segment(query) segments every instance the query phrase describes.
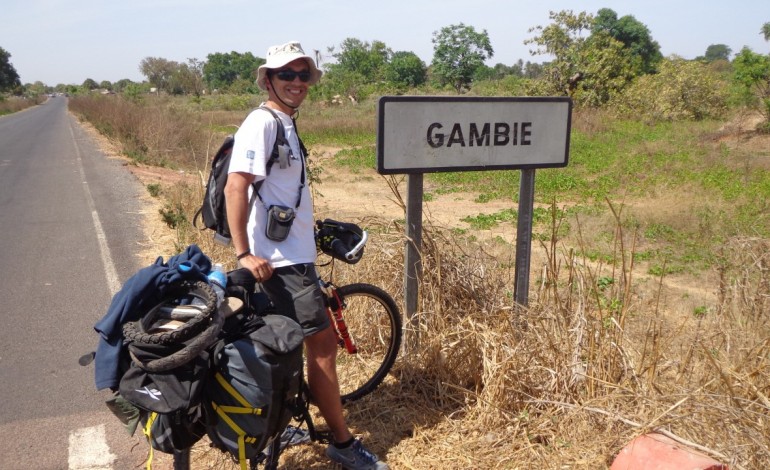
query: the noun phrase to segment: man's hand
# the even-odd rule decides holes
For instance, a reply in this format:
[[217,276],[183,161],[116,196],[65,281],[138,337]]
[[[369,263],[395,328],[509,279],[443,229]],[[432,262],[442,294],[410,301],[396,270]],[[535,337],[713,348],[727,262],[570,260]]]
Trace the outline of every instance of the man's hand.
[[258,257],[252,254],[244,257],[240,260],[241,266],[249,270],[258,282],[262,282],[272,277],[273,269],[269,262],[266,259]]

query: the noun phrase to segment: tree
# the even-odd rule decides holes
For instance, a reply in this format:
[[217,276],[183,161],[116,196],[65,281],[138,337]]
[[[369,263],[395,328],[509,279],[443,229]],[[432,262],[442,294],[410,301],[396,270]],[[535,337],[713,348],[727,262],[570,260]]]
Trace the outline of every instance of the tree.
[[130,79],[123,79],[119,80],[113,84],[113,89],[114,91],[119,93],[124,91],[127,87],[133,83]]
[[203,62],[191,57],[186,63],[180,64],[175,75],[173,80],[182,93],[188,94],[192,94],[199,97],[203,92]]
[[21,86],[19,75],[10,61],[11,54],[1,47],[0,48],[0,92],[5,92]]
[[571,75],[567,83],[568,90],[575,100],[582,104],[596,107],[606,103],[619,94],[631,83],[636,75],[636,71],[634,66],[637,62],[627,54],[627,48],[624,44],[605,33],[599,32],[591,35],[586,42],[584,47],[579,50],[578,61],[581,66],[576,74]]
[[501,79],[505,77],[510,75],[514,75],[520,77],[523,75],[523,62],[520,58],[519,61],[513,66],[509,66],[501,63],[497,63],[494,67],[490,69],[492,78],[497,79]]
[[426,81],[427,75],[427,69],[425,63],[413,52],[400,51],[393,54],[390,61],[385,67],[384,78],[388,81],[402,86],[411,87],[422,85]]
[[732,51],[730,47],[724,44],[713,44],[708,46],[708,47],[703,58],[705,61],[710,63],[719,60],[729,61]]
[[638,74],[651,73],[655,72],[657,65],[663,58],[659,44],[651,38],[651,34],[647,26],[637,20],[629,14],[618,19],[616,12],[608,8],[603,8],[598,11],[591,28],[592,33],[604,32],[614,39],[624,44],[630,54],[637,59]]
[[[388,68],[394,52],[381,41],[374,41],[370,43],[354,38],[347,38],[340,44],[339,52],[335,52],[334,46],[328,48],[328,52],[335,58],[335,62],[325,64],[326,72],[325,77],[321,84],[311,89],[311,97],[327,99],[334,99],[337,95],[350,97],[353,101],[359,101],[374,93],[380,93],[383,88],[387,86],[386,75],[402,80],[408,81],[416,77],[419,81],[419,72],[413,77],[407,76],[415,70],[410,69],[408,63],[410,59],[401,54],[393,69]],[[404,86],[398,84],[394,82],[395,86]]]
[[158,91],[162,91],[171,92],[171,85],[172,79],[179,66],[177,62],[167,60],[163,58],[147,57],[140,62],[139,70]]
[[538,45],[532,54],[551,54],[555,60],[543,65],[542,79],[532,85],[531,93],[541,95],[564,95],[571,96],[579,103],[594,106],[601,105],[618,93],[632,80],[635,68],[635,59],[626,52],[626,46],[605,31],[596,31],[586,38],[583,33],[591,28],[594,23],[593,16],[585,12],[560,11],[550,13],[551,25],[533,27],[530,31],[538,34],[524,43]]
[[30,84],[25,84],[24,89],[25,87],[25,95],[42,95],[48,93],[48,87],[44,83],[40,81],[35,82]]
[[741,85],[747,93],[749,104],[760,112],[765,119],[765,127],[770,121],[770,56],[755,53],[745,46],[734,59],[733,64],[735,80]]
[[381,41],[373,41],[371,44],[354,38],[347,38],[340,44],[340,52],[334,54],[334,47],[328,49],[336,59],[336,63],[327,65],[330,73],[339,72],[356,73],[363,77],[366,83],[373,83],[384,78],[386,65],[392,60],[393,52]]
[[433,33],[434,55],[431,66],[432,72],[441,85],[451,84],[459,94],[465,88],[469,87],[477,70],[484,65],[485,60],[492,58],[494,54],[487,31],[477,32],[473,27],[460,24],[445,27]]
[[234,51],[228,53],[212,53],[207,56],[207,60],[202,67],[203,80],[212,89],[221,89],[231,87],[237,80],[246,80],[252,82],[256,79],[256,72],[259,67],[265,63],[264,59],[256,57],[251,52],[241,53]]
[[180,63],[162,58],[148,57],[141,61],[139,69],[145,76],[148,82],[154,86],[157,90],[172,94],[194,94],[198,96],[203,92],[203,77],[204,63],[194,58],[188,59],[186,63]]
[[766,41],[770,41],[770,22],[766,22],[762,27],[760,34],[762,34],[764,38]]
[[97,89],[99,87],[98,83],[94,80],[90,78],[88,78],[82,83],[82,88],[89,91]]
[[533,63],[534,62],[527,61],[523,68],[523,78],[536,79],[541,78],[544,74],[545,64]]
[[106,90],[112,91],[113,90],[113,86],[111,82],[107,80],[100,81],[99,88]]
[[150,92],[150,87],[147,82],[141,83],[128,82],[121,90],[122,95],[129,100],[135,102],[141,102],[146,94]]
[[542,89],[537,94],[569,95],[571,89],[582,77],[581,49],[585,47],[586,38],[582,36],[584,31],[589,31],[593,20],[592,16],[585,12],[574,14],[571,10],[557,12],[549,11],[549,17],[553,22],[546,26],[537,26],[530,28],[529,33],[536,32],[540,34],[524,41],[525,44],[532,44],[537,47],[529,52],[533,55],[546,54],[554,56],[554,60],[543,67],[543,78]]

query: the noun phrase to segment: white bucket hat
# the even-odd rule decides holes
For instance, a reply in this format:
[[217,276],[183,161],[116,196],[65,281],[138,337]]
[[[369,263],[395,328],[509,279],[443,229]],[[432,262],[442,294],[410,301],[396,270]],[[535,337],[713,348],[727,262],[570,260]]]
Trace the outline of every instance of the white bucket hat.
[[295,60],[304,58],[308,65],[311,75],[309,82],[310,85],[316,84],[322,75],[322,71],[317,68],[312,57],[305,54],[299,42],[293,41],[284,44],[270,47],[267,52],[266,63],[258,68],[257,80],[257,84],[262,90],[267,90],[266,83],[268,70],[278,69]]

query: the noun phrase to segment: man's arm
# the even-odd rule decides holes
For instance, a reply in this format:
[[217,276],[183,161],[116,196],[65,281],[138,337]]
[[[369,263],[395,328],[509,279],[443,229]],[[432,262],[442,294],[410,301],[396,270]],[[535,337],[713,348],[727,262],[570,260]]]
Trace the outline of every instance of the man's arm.
[[[248,190],[254,176],[243,172],[229,173],[224,192],[225,196],[227,217],[235,253],[240,254],[250,250],[249,240],[247,233],[247,221],[249,214],[249,201]],[[272,268],[268,261],[250,254],[240,259],[241,267],[249,269],[258,281],[264,281],[272,275]]]

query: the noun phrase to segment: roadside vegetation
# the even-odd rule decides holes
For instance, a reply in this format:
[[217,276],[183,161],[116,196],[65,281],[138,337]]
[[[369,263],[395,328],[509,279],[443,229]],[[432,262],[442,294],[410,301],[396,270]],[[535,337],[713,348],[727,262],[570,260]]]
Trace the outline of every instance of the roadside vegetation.
[[11,114],[36,105],[44,101],[44,98],[40,97],[27,98],[11,97],[4,97],[0,94],[0,116],[2,115]]
[[[663,56],[642,23],[605,9],[595,14],[553,13],[549,25],[533,28],[532,45],[556,56],[552,63],[490,67],[478,64],[469,72],[453,62],[450,37],[461,37],[471,51],[488,58],[493,50],[482,34],[463,24],[444,28],[433,35],[439,61],[422,68],[409,53],[391,53],[384,44],[346,39],[322,82],[300,111],[299,126],[310,153],[312,180],[322,205],[325,185],[341,184],[338,175],[381,186],[396,207],[404,201],[402,180],[375,174],[376,100],[382,94],[569,95],[575,103],[568,167],[537,171],[533,265],[529,307],[513,304],[514,244],[503,237],[489,235],[491,228],[516,226],[519,174],[515,171],[431,174],[426,177],[426,202],[447,196],[466,197],[475,214],[445,224],[426,221],[419,316],[406,321],[414,346],[403,352],[389,381],[374,394],[346,409],[352,425],[372,435],[371,441],[393,468],[608,468],[618,451],[637,435],[657,430],[736,469],[770,469],[770,206],[770,139],[767,114],[770,56],[745,49],[730,60],[731,51],[715,45],[696,61]],[[243,79],[220,85],[220,93],[142,93],[135,87],[114,95],[79,93],[70,100],[70,109],[113,141],[134,165],[162,166],[190,176],[174,183],[148,183],[148,192],[160,206],[158,217],[170,233],[162,252],[171,254],[194,242],[214,258],[232,263],[232,252],[191,226],[211,157],[226,134],[233,133],[248,111],[265,99]],[[373,233],[363,262],[335,273],[339,283],[357,280],[378,284],[402,300],[404,218],[372,214],[357,221]],[[303,446],[286,451],[285,468],[319,468],[325,461],[320,446]],[[194,456],[210,468],[235,468],[203,445]],[[493,203],[509,202],[508,208],[489,210]]]

